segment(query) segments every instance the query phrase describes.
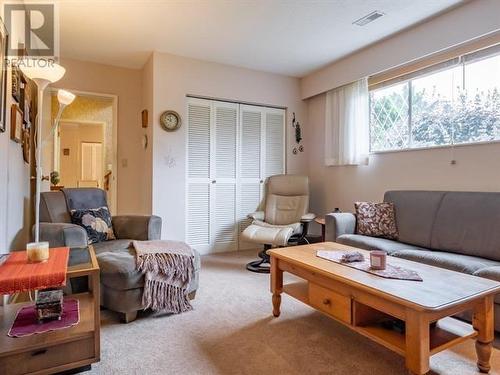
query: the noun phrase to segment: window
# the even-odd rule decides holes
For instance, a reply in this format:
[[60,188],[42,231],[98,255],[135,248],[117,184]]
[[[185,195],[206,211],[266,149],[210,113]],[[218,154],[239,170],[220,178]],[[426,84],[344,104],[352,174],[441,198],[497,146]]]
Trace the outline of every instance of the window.
[[500,51],[497,47],[492,55],[491,49],[458,58],[407,76],[391,84],[370,90],[370,148],[371,152],[430,147],[500,140]]

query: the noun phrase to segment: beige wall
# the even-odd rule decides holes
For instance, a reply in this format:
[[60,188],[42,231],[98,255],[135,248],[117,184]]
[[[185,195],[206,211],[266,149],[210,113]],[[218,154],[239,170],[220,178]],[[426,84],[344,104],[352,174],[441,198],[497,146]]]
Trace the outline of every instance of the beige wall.
[[[500,191],[500,175],[498,164],[500,157],[500,143],[458,147],[454,150],[447,148],[396,152],[371,155],[369,166],[324,167],[325,94],[319,94],[307,100],[309,128],[307,142],[309,152],[308,167],[311,180],[312,197],[311,206],[316,213],[323,214],[338,206],[343,210],[353,211],[353,202],[357,200],[381,201],[386,190],[393,189]],[[471,2],[440,17],[374,45],[307,77],[302,80],[302,97],[308,97],[374,73],[385,70],[416,58],[474,38],[499,28],[500,1],[483,0]],[[453,158],[457,161],[456,165],[449,164]]]
[[118,162],[117,171],[117,212],[121,214],[128,213],[148,213],[148,209],[140,198],[146,193],[144,181],[149,177],[145,175],[146,152],[141,147],[142,130],[140,123],[140,112],[142,105],[142,72],[138,70],[122,68],[87,62],[68,59],[62,59],[61,63],[66,69],[66,73],[62,80],[56,83],[57,88],[97,93],[118,95],[118,121],[117,158]]
[[[153,129],[153,213],[163,217],[163,238],[182,240],[185,238],[185,206],[186,122],[187,94],[239,101],[287,107],[287,169],[289,173],[302,173],[307,165],[307,147],[305,152],[297,155],[291,153],[293,142],[291,120],[292,112],[296,112],[297,119],[304,124],[304,138],[308,138],[308,126],[305,121],[306,111],[304,104],[299,97],[299,79],[207,62],[165,54],[154,53],[153,70],[154,85],[152,125]],[[160,128],[158,119],[161,113],[167,109],[176,110],[181,116],[185,124],[177,132],[167,133]]]

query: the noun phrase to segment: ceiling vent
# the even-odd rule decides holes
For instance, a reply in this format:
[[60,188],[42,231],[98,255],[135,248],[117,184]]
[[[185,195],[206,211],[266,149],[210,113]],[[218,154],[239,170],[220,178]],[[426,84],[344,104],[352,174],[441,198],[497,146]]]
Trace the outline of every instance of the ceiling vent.
[[369,23],[370,23],[379,18],[385,15],[383,12],[377,11],[373,11],[373,12],[353,22],[353,24],[360,26],[364,26]]

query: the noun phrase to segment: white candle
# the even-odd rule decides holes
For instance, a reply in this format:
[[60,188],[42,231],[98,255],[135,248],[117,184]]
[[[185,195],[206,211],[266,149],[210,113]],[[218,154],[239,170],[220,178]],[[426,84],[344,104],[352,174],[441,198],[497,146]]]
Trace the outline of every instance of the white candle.
[[27,255],[29,263],[35,263],[47,261],[49,258],[49,242],[33,242],[27,244]]

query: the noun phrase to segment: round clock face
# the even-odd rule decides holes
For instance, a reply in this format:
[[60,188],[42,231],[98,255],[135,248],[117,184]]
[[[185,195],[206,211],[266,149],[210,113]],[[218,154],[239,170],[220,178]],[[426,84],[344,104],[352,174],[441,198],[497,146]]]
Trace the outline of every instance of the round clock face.
[[178,113],[174,111],[165,111],[160,117],[160,123],[164,130],[169,131],[174,131],[178,129],[180,127],[181,123],[181,119]]

